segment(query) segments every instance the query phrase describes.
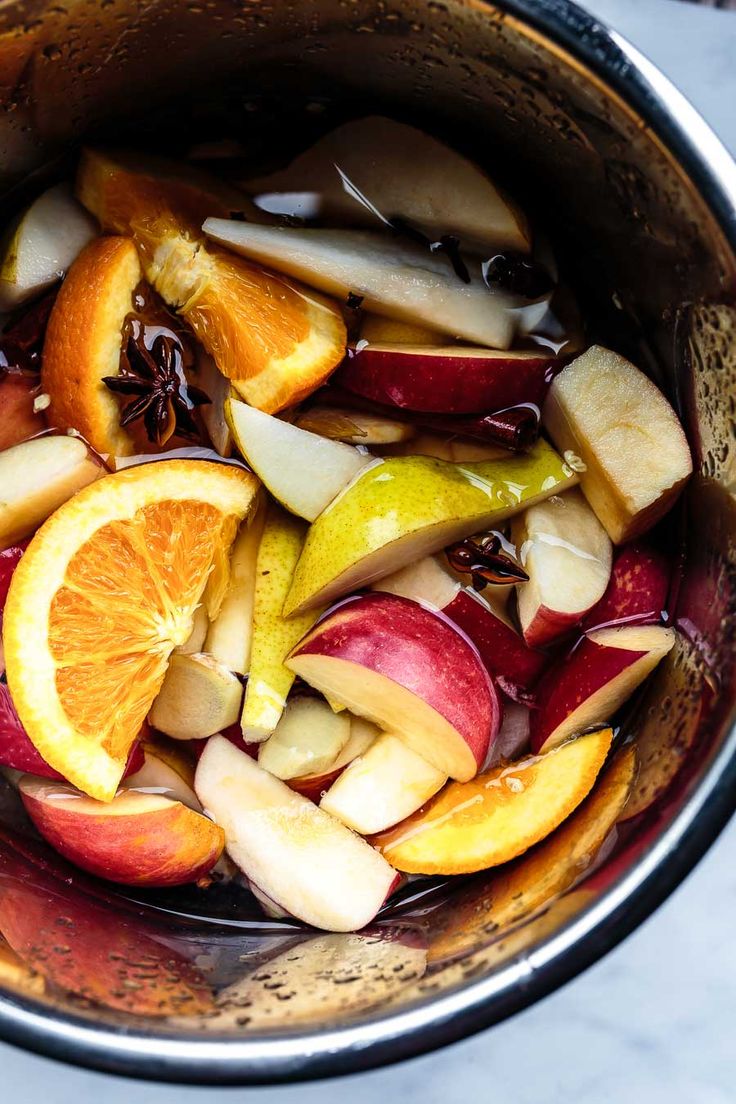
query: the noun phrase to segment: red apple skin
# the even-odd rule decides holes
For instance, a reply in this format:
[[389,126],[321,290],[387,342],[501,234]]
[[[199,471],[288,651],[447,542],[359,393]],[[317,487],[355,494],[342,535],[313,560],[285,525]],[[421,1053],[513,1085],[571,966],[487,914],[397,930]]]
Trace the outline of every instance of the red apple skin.
[[[46,763],[28,737],[21,723],[13,704],[8,685],[4,682],[0,682],[0,765],[52,780],[63,780],[62,776]],[[124,776],[134,773],[142,767],[144,759],[140,746],[137,742],[131,750]]]
[[[531,747],[534,754],[540,750],[548,737],[567,717],[594,693],[646,654],[646,652],[603,646],[585,636],[571,655],[566,657],[549,669],[538,686],[535,694],[537,707],[531,714]],[[601,718],[602,725],[607,718]]]
[[348,599],[333,609],[294,650],[293,656],[309,654],[338,658],[373,670],[415,694],[449,722],[466,743],[478,766],[482,765],[500,726],[501,708],[494,686],[472,642],[444,615],[398,595],[376,592]]
[[610,581],[602,598],[584,618],[583,631],[626,623],[636,624],[659,623],[666,608],[670,584],[671,566],[667,557],[647,544],[635,542],[619,549],[614,560]]
[[[19,786],[26,811],[41,835],[63,857],[87,872],[120,884],[155,887],[168,887],[196,882],[208,875],[224,849],[224,833],[209,820],[176,801],[160,798],[161,808],[118,814],[107,811],[110,807],[77,794],[67,785],[51,786],[24,779]],[[120,796],[134,809],[137,804],[148,805],[149,795],[128,793]],[[69,793],[69,800],[58,800]]]
[[40,391],[38,377],[25,375],[17,372],[10,372],[0,380],[0,410],[2,414],[0,421],[0,451],[8,448],[38,434],[46,428],[46,419],[42,412],[34,413],[33,408],[34,400]]
[[[259,749],[261,745],[260,743],[248,743],[243,740],[243,735],[240,723],[236,723],[226,728],[219,733],[240,750],[245,752],[257,761]],[[200,759],[206,747],[209,737],[205,738],[188,741],[197,760]]]
[[436,350],[418,348],[368,346],[359,350],[349,350],[347,358],[332,379],[338,386],[376,402],[419,412],[443,414],[487,413],[524,403],[541,405],[554,373],[554,359],[544,354],[482,356],[462,347]]
[[0,551],[0,615],[3,611],[13,574],[29,542],[25,541]]
[[443,611],[470,639],[475,645],[488,672],[497,681],[500,688],[512,699],[524,701],[539,679],[549,660],[548,656],[527,646],[522,637],[489,608],[472,597],[465,588],[461,588]]

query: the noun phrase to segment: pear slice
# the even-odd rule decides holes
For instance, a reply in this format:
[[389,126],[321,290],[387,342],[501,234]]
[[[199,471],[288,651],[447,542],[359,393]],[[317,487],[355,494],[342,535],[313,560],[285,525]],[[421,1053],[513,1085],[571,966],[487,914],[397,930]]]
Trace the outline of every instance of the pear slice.
[[231,555],[228,587],[218,614],[209,627],[203,649],[234,673],[245,676],[249,671],[253,631],[253,615],[255,594],[257,557],[265,522],[265,507],[261,504],[242,525],[234,543]]
[[274,731],[284,711],[287,696],[295,678],[295,674],[285,666],[284,661],[293,647],[310,628],[318,615],[318,610],[285,620],[282,610],[302,548],[306,525],[271,502],[266,514],[265,525],[257,556],[250,669],[241,721],[245,742],[262,742]]
[[332,601],[460,539],[494,525],[533,504],[561,492],[577,482],[577,476],[547,443],[541,439],[527,455],[507,455],[506,459],[460,465],[422,456],[399,457],[378,461],[361,473],[312,525],[298,563],[284,609],[286,616]]
[[242,687],[239,679],[223,665],[204,653],[190,655],[172,654],[164,681],[149,714],[150,725],[174,739],[185,740],[206,738],[235,723],[239,715],[242,697]]
[[371,457],[353,446],[319,436],[233,399],[227,399],[225,406],[225,415],[238,448],[250,466],[277,500],[291,512],[310,521],[314,520],[361,469],[371,462]]
[[63,182],[46,191],[29,206],[11,228],[0,250],[0,311],[11,311],[61,278],[84,247],[99,232],[96,222],[73,197],[71,187]]
[[349,740],[351,732],[351,722],[347,711],[336,715],[325,700],[309,697],[299,697],[288,704],[274,732],[265,743],[261,744],[258,757],[259,765],[282,780],[323,773],[330,769]]
[[221,457],[227,458],[231,456],[233,444],[232,437],[225,415],[225,403],[231,392],[231,383],[219,370],[213,358],[201,348],[197,353],[196,365],[193,382],[208,396],[210,402],[202,406],[200,412],[204,425],[213,447]]
[[[287,213],[282,201],[301,194],[319,206],[317,212],[323,219],[341,219],[349,225],[376,225],[376,209],[385,217],[399,217],[437,237],[450,233],[492,248],[528,251],[530,243],[528,225],[523,215],[500,193],[485,173],[474,163],[435,138],[414,127],[386,117],[372,116],[350,121],[327,133],[284,170],[246,184],[250,194],[260,193],[259,204],[266,210],[276,210],[268,200],[281,199],[280,213]],[[298,205],[289,213],[304,214]],[[360,201],[357,191],[369,202]]]
[[339,439],[356,445],[373,446],[382,446],[393,445],[413,439],[416,435],[416,428],[408,422],[397,421],[386,416],[352,409],[345,409],[328,406],[313,406],[298,415],[296,423],[300,428],[330,439]]
[[209,237],[240,254],[327,293],[345,299],[351,292],[362,296],[365,308],[406,322],[423,324],[476,344],[507,350],[513,339],[516,323],[509,296],[485,286],[478,265],[471,266],[470,283],[460,281],[446,257],[410,242],[401,242],[370,231],[331,230],[260,226],[239,221],[209,218],[202,227]]
[[75,436],[48,436],[31,439],[0,452],[0,550],[11,546],[29,535],[59,507],[78,491],[105,474],[105,470],[89,451],[85,443]]

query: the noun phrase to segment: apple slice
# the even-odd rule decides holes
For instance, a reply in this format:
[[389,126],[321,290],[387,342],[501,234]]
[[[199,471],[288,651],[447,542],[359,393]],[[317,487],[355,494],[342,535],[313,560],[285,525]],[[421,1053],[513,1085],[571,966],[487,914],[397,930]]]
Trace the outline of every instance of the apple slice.
[[231,383],[218,369],[214,359],[201,348],[197,348],[195,368],[192,373],[192,382],[204,392],[210,400],[209,404],[204,404],[200,409],[202,420],[213,447],[220,456],[227,458],[231,456],[233,444],[232,437],[225,415],[225,403],[231,392]]
[[669,559],[655,549],[640,542],[635,542],[618,550],[614,560],[609,584],[602,598],[586,616],[582,624],[585,630],[625,623],[637,623],[660,622],[666,609],[671,574]]
[[537,708],[532,715],[531,741],[534,752],[556,747],[571,736],[593,725],[608,722],[635,690],[673,647],[676,637],[674,630],[654,625],[597,629],[587,634],[572,654],[550,668],[537,688]]
[[27,540],[17,544],[0,550],[0,616],[4,608],[13,574],[24,553],[28,544]]
[[458,279],[447,259],[411,242],[399,242],[383,235],[364,231],[270,227],[209,217],[202,228],[210,238],[248,258],[297,279],[324,292],[345,299],[351,292],[361,295],[366,308],[411,323],[425,324],[471,342],[504,350],[512,344],[516,323],[509,296],[486,287],[477,264],[467,284]]
[[542,439],[524,456],[509,455],[503,460],[457,465],[422,456],[388,458],[367,467],[311,526],[283,609],[286,616],[338,598],[471,534],[490,528],[530,505],[573,486],[578,477]]
[[73,197],[70,185],[61,183],[44,192],[22,214],[7,234],[0,260],[0,311],[10,311],[57,282],[64,274],[82,249],[99,232],[96,223]]
[[218,735],[209,740],[198,765],[195,784],[200,801],[224,830],[227,851],[246,876],[292,915],[313,926],[334,931],[355,931],[370,923],[397,881],[395,871],[371,846],[321,809],[260,767],[252,758]]
[[443,340],[439,331],[425,327],[402,322],[375,314],[367,313],[363,316],[360,328],[360,343],[365,342],[382,344],[387,343],[401,345],[419,345],[434,346],[441,345]]
[[390,419],[383,415],[351,409],[342,409],[330,406],[313,406],[298,415],[295,423],[302,429],[332,439],[338,439],[357,445],[371,446],[376,445],[383,446],[411,440],[416,434],[416,428],[409,423]]
[[2,415],[0,422],[0,452],[41,433],[46,427],[47,423],[45,413],[35,409],[35,400],[40,397],[40,389],[37,375],[31,376],[13,371],[3,376],[0,368],[0,408]]
[[402,872],[432,875],[468,874],[508,862],[550,834],[584,799],[591,789],[610,749],[613,733],[609,727],[570,741],[542,756],[535,756],[497,767],[468,782],[450,784],[420,812],[373,840],[390,863]]
[[253,633],[253,617],[256,583],[256,567],[259,548],[265,524],[265,506],[261,503],[249,516],[246,522],[242,525],[233,545],[230,562],[230,573],[228,587],[216,618],[209,626],[203,650],[236,674],[246,675],[249,671]]
[[347,713],[350,723],[350,735],[343,749],[324,773],[304,775],[287,780],[290,787],[317,802],[348,764],[367,751],[380,734],[381,730],[375,725],[365,719]]
[[581,879],[596,859],[625,808],[636,772],[636,754],[632,744],[620,750],[598,779],[592,792],[564,823],[542,843],[508,867],[498,871],[492,880],[484,879],[435,914],[429,952],[430,961],[434,962],[465,954],[476,948],[483,933],[502,933],[553,901]]
[[259,765],[277,777],[286,781],[300,776],[322,774],[331,768],[350,738],[350,719],[346,713],[334,713],[326,701],[310,697],[298,697],[287,704],[286,708],[273,733],[265,743],[261,744],[258,756]]
[[439,610],[465,633],[475,645],[488,672],[497,679],[500,687],[512,697],[528,692],[538,680],[547,661],[546,656],[529,648],[513,627],[497,608],[493,608],[480,594],[460,583],[437,557],[427,557],[373,584],[373,590],[400,595]]
[[60,506],[81,489],[105,474],[104,468],[93,457],[84,442],[73,436],[48,436],[33,439],[14,446],[0,453],[0,486],[2,493],[0,504],[0,549],[7,548],[28,536]]
[[188,740],[205,738],[236,722],[240,712],[243,691],[239,678],[211,656],[204,653],[195,653],[190,655],[176,654],[171,656],[164,681],[149,713],[149,722],[156,729],[175,739]]
[[27,775],[20,783],[20,791],[25,809],[39,832],[60,854],[80,868],[105,879],[128,885],[164,887],[196,882],[207,875],[219,858],[224,846],[224,833],[212,821],[163,795],[123,790],[109,803],[99,802],[62,783],[50,782]]
[[602,346],[594,346],[567,366],[551,386],[543,411],[544,424],[560,452],[571,451],[583,460],[586,470],[581,473],[581,488],[614,543],[628,541],[648,530],[670,509],[693,469],[688,443],[674,410],[657,387],[629,361]]
[[[349,121],[326,134],[284,170],[246,184],[251,194],[263,193],[258,201],[268,211],[268,193],[308,193],[321,218],[342,220],[349,225],[366,224],[375,226],[377,218],[401,218],[437,237],[450,233],[488,247],[528,251],[530,244],[529,227],[522,213],[498,191],[490,179],[477,165],[432,136],[412,126],[385,117],[371,116]],[[298,205],[292,213],[304,213]]]
[[194,790],[195,759],[185,751],[183,746],[160,738],[150,737],[140,744],[143,757],[143,764],[139,769],[125,778],[124,789],[161,795],[186,806],[195,812],[202,813],[202,808]]
[[530,580],[517,588],[519,618],[525,641],[531,648],[547,645],[572,629],[603,596],[611,574],[612,548],[608,535],[577,488],[531,507],[513,521],[511,533]]
[[298,644],[287,660],[287,667],[317,689],[346,704],[351,711],[400,736],[410,748],[444,774],[464,780],[474,777],[501,725],[501,710],[496,692],[476,651],[468,639],[445,617],[401,596],[373,593],[345,601],[323,620]]
[[310,521],[314,520],[361,469],[371,462],[372,457],[347,444],[322,437],[264,413],[237,400],[227,399],[225,412],[235,443],[247,462],[277,500],[291,512]]
[[272,733],[283,713],[295,675],[283,663],[292,647],[309,629],[318,615],[318,610],[287,619],[283,611],[284,603],[303,544],[305,526],[303,522],[270,503],[266,513],[265,526],[258,550],[256,569],[250,668],[241,721],[244,739],[248,742],[261,742]]
[[387,732],[380,735],[365,754],[353,760],[340,775],[321,800],[320,807],[343,822],[346,826],[363,835],[373,834],[385,830],[413,813],[438,792],[447,781],[447,775],[434,767],[393,734]]
[[393,344],[359,344],[348,352],[347,358],[334,377],[335,384],[371,401],[419,412],[446,414],[488,413],[524,403],[541,405],[554,373],[554,357],[543,351],[501,351],[497,349]]

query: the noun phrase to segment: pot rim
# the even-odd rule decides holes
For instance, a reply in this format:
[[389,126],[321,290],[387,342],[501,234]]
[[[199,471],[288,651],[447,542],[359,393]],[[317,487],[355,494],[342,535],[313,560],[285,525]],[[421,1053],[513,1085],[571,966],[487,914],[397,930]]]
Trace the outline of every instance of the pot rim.
[[[383,1016],[378,1013],[353,1026],[286,1031],[279,1036],[218,1039],[199,1035],[153,1036],[148,1031],[97,1027],[81,1017],[55,1013],[33,999],[17,996],[0,997],[0,1039],[51,1058],[114,1074],[168,1082],[219,1085],[248,1085],[297,1081],[348,1074],[417,1056],[469,1036],[519,1012],[585,970],[625,938],[660,905],[696,865],[726,825],[736,806],[736,705],[728,718],[729,734],[700,783],[662,836],[639,858],[633,869],[610,886],[597,900],[521,960],[513,960],[489,978],[479,980],[408,1010]],[[730,245],[736,254],[736,163],[700,115],[666,77],[625,38],[568,0],[470,0],[480,11],[496,6],[542,35],[601,78],[630,107],[643,117],[703,196]]]

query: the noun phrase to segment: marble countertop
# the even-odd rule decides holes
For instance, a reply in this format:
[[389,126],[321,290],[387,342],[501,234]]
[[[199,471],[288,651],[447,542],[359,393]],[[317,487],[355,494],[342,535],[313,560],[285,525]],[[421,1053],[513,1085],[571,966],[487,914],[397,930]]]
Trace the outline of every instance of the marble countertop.
[[[623,1104],[733,1104],[736,1091],[736,1049],[732,1041],[736,1006],[736,941],[733,930],[736,907],[736,820],[726,831],[688,880],[648,922],[601,962],[556,993],[506,1023],[432,1055],[356,1077],[294,1087],[246,1090],[219,1090],[145,1085],[68,1068],[0,1044],[3,1098],[30,1104],[72,1104],[102,1096],[106,1104],[212,1104],[229,1099],[246,1099],[254,1104],[339,1104],[348,1093],[352,1104],[375,1104],[379,1101],[445,1104],[468,1100],[503,1100],[505,1104]],[[672,78],[736,155],[736,15],[667,0],[589,0],[589,9],[628,38]]]

